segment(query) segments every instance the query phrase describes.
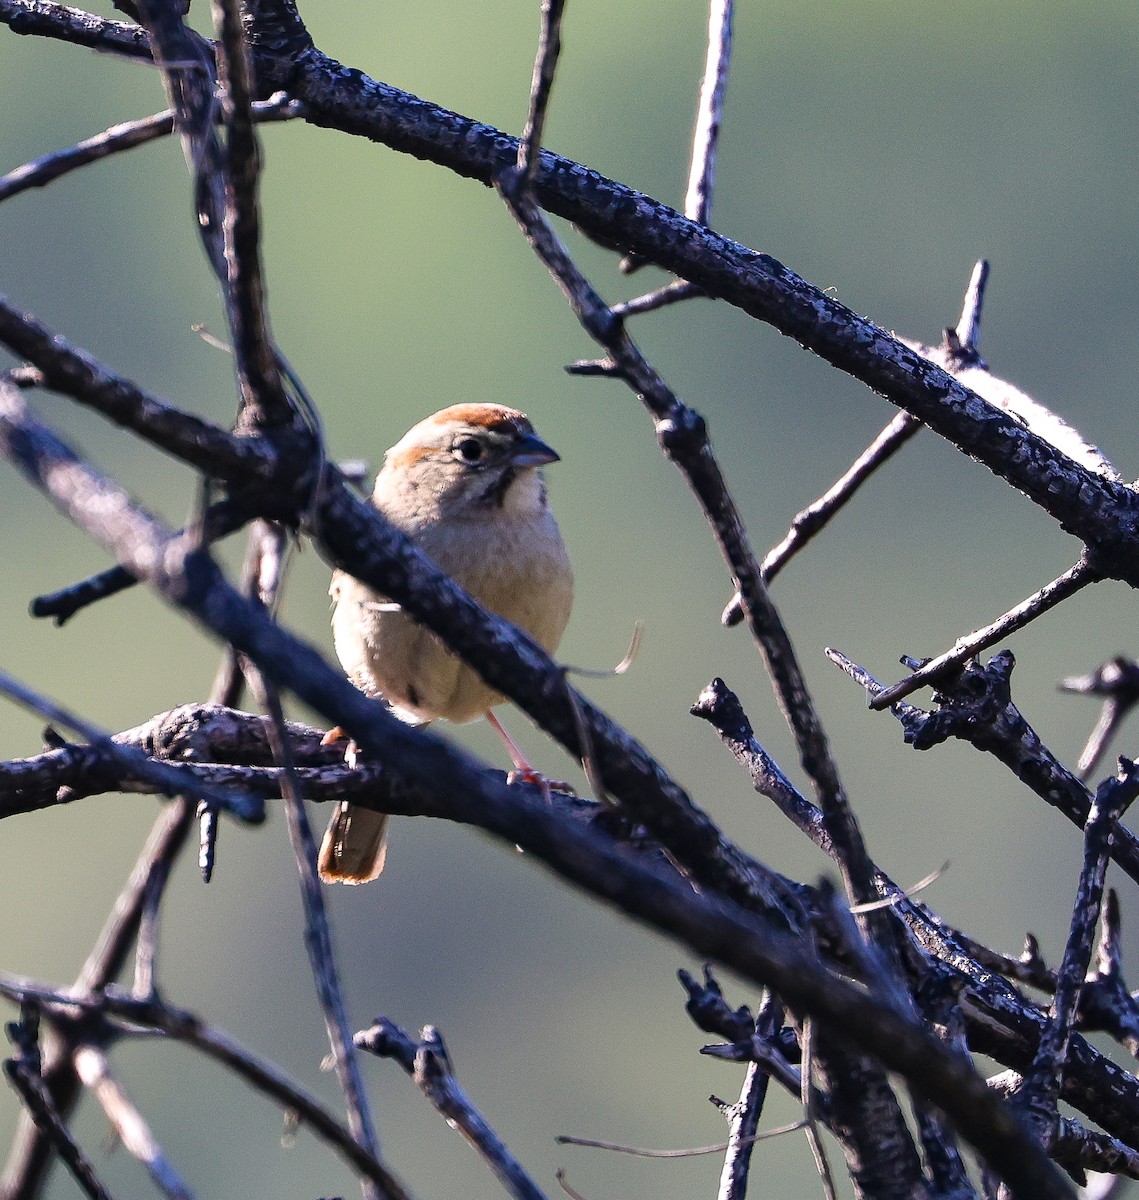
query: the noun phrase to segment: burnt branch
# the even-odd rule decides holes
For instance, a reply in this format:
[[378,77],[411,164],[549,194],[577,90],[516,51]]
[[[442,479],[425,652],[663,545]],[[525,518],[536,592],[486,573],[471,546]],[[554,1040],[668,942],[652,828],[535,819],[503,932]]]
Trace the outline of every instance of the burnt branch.
[[393,1059],[410,1075],[434,1107],[483,1159],[507,1192],[518,1200],[545,1200],[545,1196],[470,1099],[455,1077],[447,1051],[439,1032],[430,1025],[423,1027],[418,1043],[387,1018],[380,1017],[367,1029],[355,1034],[356,1046],[379,1057]]
[[408,1193],[384,1165],[358,1144],[350,1132],[317,1100],[278,1069],[220,1030],[211,1026],[196,1015],[152,996],[139,999],[111,986],[98,988],[82,998],[71,991],[62,991],[28,980],[0,974],[0,993],[44,1015],[49,1023],[71,1024],[79,1012],[85,1020],[97,1023],[103,1031],[114,1037],[144,1036],[155,1033],[188,1045],[225,1068],[296,1117],[300,1124],[313,1132],[392,1200],[409,1200]]
[[877,694],[871,701],[871,708],[881,710],[926,685],[936,683],[960,669],[968,660],[1020,629],[1069,598],[1087,585],[1098,582],[1100,577],[1086,556],[1067,571],[990,624],[959,639],[950,650],[924,663],[909,676]]
[[[1012,701],[1009,678],[1016,661],[1010,651],[1002,651],[982,667],[977,660],[967,665],[956,680],[943,683],[934,698],[938,709],[928,712],[899,700],[889,706],[903,726],[905,741],[918,750],[926,750],[954,736],[997,758],[1040,797],[1082,830],[1091,809],[1092,797],[1084,785],[1049,751]],[[1139,881],[1139,837],[1122,825],[1115,832],[1110,855],[1130,877]],[[887,689],[871,675],[834,649],[827,650],[828,657],[865,688],[872,701]]]
[[[27,190],[41,188],[73,171],[105,158],[115,155],[170,135],[174,128],[174,116],[172,110],[165,110],[149,117],[117,124],[68,148],[48,154],[11,170],[0,178],[0,202]],[[286,121],[300,117],[302,107],[281,92],[266,101],[258,101],[251,105],[251,112],[254,119],[260,122]]]

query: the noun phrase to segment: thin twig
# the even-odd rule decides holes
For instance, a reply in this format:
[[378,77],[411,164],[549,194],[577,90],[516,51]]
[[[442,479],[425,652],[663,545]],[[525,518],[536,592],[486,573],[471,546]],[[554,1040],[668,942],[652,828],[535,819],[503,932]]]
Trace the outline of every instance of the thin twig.
[[[293,767],[294,763],[278,692],[251,663],[247,674],[268,716],[266,730],[276,759],[284,769],[281,780],[290,837],[297,864],[305,917],[304,942],[310,958],[316,989],[324,1015],[337,1077],[345,1096],[349,1125],[355,1139],[376,1160],[381,1152],[353,1039],[335,956],[330,925],[316,868],[317,848]],[[365,1198],[389,1195],[369,1177],[361,1180]],[[262,536],[284,538],[283,531],[266,527]]]
[[30,1017],[33,1024],[38,1025],[34,1009],[27,1009],[20,1023],[10,1026],[10,1034],[18,1044],[18,1053],[3,1063],[4,1074],[18,1095],[39,1132],[48,1140],[70,1171],[83,1192],[92,1200],[113,1200],[98,1178],[93,1166],[67,1127],[40,1072],[40,1055],[34,1032],[26,1028]]
[[110,1072],[103,1051],[94,1045],[80,1045],[74,1052],[74,1062],[78,1078],[94,1095],[126,1150],[146,1167],[158,1188],[171,1200],[192,1200],[192,1194],[155,1137],[149,1125]]
[[[0,177],[0,202],[28,190],[41,188],[73,171],[105,158],[118,154],[169,135],[174,128],[173,111],[168,109],[148,117],[115,125],[68,148],[52,152],[13,169]],[[303,116],[304,106],[283,92],[278,92],[267,100],[255,102],[252,107],[254,118],[260,122],[286,121]]]
[[[251,68],[237,0],[213,0],[214,21],[217,33],[216,57],[226,137],[220,160],[224,165],[224,223],[225,269],[223,280],[238,382],[243,402],[242,426],[257,428],[292,425],[294,414],[285,389],[268,322],[261,260],[259,200],[260,154],[251,111],[253,88]],[[208,172],[210,160],[204,160],[200,169]]]
[[[684,215],[700,225],[709,225],[715,178],[716,155],[732,51],[733,0],[710,0],[706,56],[694,125]],[[639,299],[640,312],[660,306],[667,288]],[[647,261],[639,255],[629,254],[619,263],[623,273],[633,273]],[[689,295],[703,294],[697,289]],[[654,297],[662,298],[654,304]]]
[[[746,1195],[753,1145],[759,1138],[758,1127],[766,1098],[769,1076],[757,1063],[750,1063],[747,1069],[739,1098],[734,1105],[723,1107],[730,1125],[730,1136],[719,1185],[718,1200],[743,1200]],[[754,1037],[767,1041],[775,1036],[783,1022],[783,1006],[771,991],[765,994],[756,1019]]]
[[[702,288],[685,280],[678,280],[635,298],[612,305],[611,310],[615,318],[622,320],[632,316],[641,315],[693,298],[705,297],[706,294]],[[566,368],[568,373],[575,374],[587,373],[576,369],[576,364]]]
[[1029,1110],[1046,1131],[1055,1118],[1065,1058],[1074,1027],[1083,984],[1092,956],[1095,930],[1100,911],[1111,842],[1119,820],[1139,793],[1139,770],[1134,763],[1121,759],[1119,775],[1101,784],[1090,810],[1085,829],[1084,857],[1065,950],[1058,972],[1055,992],[1048,1020],[1030,1071],[1026,1074],[1021,1095]]
[[716,154],[726,92],[732,49],[733,0],[710,0],[707,54],[695,125],[684,211],[686,216],[702,225],[709,225],[715,177]]
[[[121,566],[115,566],[60,590],[35,597],[29,606],[30,615],[37,618],[52,618],[55,625],[61,626],[84,608],[133,587],[139,583],[139,577]],[[204,532],[207,543],[220,540],[241,529],[250,519],[249,511],[229,500],[223,500],[211,506],[205,515]]]
[[393,1059],[408,1073],[451,1127],[457,1129],[488,1166],[505,1189],[518,1200],[545,1200],[545,1196],[509,1149],[474,1105],[456,1079],[442,1039],[437,1030],[429,1025],[422,1029],[418,1043],[392,1022],[381,1016],[369,1028],[355,1034],[355,1045],[381,1057]]
[[987,260],[981,259],[975,263],[965,294],[958,322],[954,330],[947,330],[946,343],[952,342],[959,357],[967,357],[983,364],[980,354],[980,325],[991,266]]
[[941,655],[928,661],[901,681],[885,689],[871,700],[871,708],[878,710],[884,709],[922,687],[938,681],[984,650],[1024,627],[1085,587],[1103,578],[1087,556],[1083,556],[1075,565],[988,625],[958,639],[952,648]]
[[565,0],[542,0],[540,34],[531,85],[529,111],[526,125],[518,144],[517,167],[528,184],[533,180],[538,165],[545,122],[558,58],[560,54],[560,31]]
[[[263,521],[256,521],[251,528],[242,570],[241,588],[244,594],[260,601],[270,612],[274,611],[280,599],[284,568],[282,556],[283,538],[271,535]],[[216,858],[216,847],[219,830],[216,807],[201,801],[198,808],[199,838],[199,867],[204,883],[211,882]],[[230,645],[226,651],[215,685],[215,691],[226,690],[234,677],[243,678],[240,658]]]
[[[760,568],[765,582],[770,583],[796,554],[802,550],[837,514],[852,498],[866,480],[892,457],[894,453],[921,429],[922,423],[905,411],[896,415],[880,432],[848,469],[831,487],[794,517],[785,537],[767,553]],[[734,626],[744,619],[743,606],[737,594],[724,610],[720,621],[726,626]]]

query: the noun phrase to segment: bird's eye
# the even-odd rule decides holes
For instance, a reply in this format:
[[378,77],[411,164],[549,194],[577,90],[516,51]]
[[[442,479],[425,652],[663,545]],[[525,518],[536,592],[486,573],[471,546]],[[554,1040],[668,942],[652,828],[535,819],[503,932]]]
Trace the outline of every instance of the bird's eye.
[[484,447],[480,441],[473,437],[467,437],[458,441],[455,446],[456,454],[464,461],[472,464],[481,460],[484,454]]

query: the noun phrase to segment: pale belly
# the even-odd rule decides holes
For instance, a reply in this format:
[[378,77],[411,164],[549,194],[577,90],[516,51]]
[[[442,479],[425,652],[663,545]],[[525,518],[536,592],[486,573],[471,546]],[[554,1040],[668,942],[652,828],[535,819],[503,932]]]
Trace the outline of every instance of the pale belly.
[[[443,645],[440,639],[400,611],[390,611],[370,590],[349,576],[337,572],[332,588],[335,604],[332,626],[337,654],[352,681],[365,693],[383,695],[403,719],[419,723],[441,717],[457,724],[473,720],[504,699]],[[563,550],[560,555],[547,556],[540,565],[527,563],[524,578],[515,570],[495,569],[493,575],[477,567],[458,578],[477,600],[527,632],[550,653],[556,648],[568,620],[572,596],[572,574]]]

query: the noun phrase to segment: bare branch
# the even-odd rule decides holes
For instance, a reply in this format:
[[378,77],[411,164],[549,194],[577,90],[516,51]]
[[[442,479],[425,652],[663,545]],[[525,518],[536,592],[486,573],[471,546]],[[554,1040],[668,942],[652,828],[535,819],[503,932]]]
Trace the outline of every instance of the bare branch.
[[148,393],[75,347],[32,315],[21,312],[0,295],[0,341],[15,354],[23,357],[42,370],[45,386],[75,399],[185,462],[216,478],[242,480],[264,476],[277,458],[270,446],[257,437],[237,437]]
[[381,1057],[393,1059],[408,1073],[452,1128],[456,1128],[490,1168],[504,1188],[518,1200],[546,1200],[544,1195],[509,1149],[474,1105],[456,1079],[445,1046],[437,1030],[430,1025],[423,1027],[418,1044],[389,1019],[380,1017],[369,1028],[354,1035],[357,1046]]
[[[928,749],[951,737],[962,739],[997,758],[1047,803],[1057,809],[1073,824],[1083,829],[1093,801],[1086,787],[1048,750],[1011,700],[1009,677],[1016,661],[1010,652],[1002,651],[983,667],[977,662],[969,663],[956,681],[943,683],[935,698],[940,708],[928,713],[903,701],[895,701],[890,708],[903,726],[905,741],[919,751]],[[1121,825],[1115,832],[1110,855],[1130,877],[1139,881],[1139,837]],[[872,701],[885,690],[882,684],[835,649],[827,648],[827,657],[864,687]]]
[[726,92],[732,45],[733,0],[711,0],[710,7],[707,53],[693,138],[689,178],[685,201],[685,215],[700,224],[707,225],[710,217],[715,174],[716,154]]
[[14,33],[52,38],[76,45],[140,60],[151,61],[150,41],[146,31],[133,24],[106,20],[84,10],[45,0],[0,0],[0,21],[8,26]]
[[1071,568],[987,626],[958,639],[950,650],[926,662],[909,676],[873,697],[870,707],[877,710],[884,709],[929,683],[935,683],[962,666],[966,661],[1027,625],[1088,585],[1097,582],[1102,578],[1086,556]]
[[[260,702],[268,714],[267,733],[274,757],[283,769],[281,779],[291,842],[297,864],[305,917],[304,937],[329,1039],[336,1074],[345,1096],[350,1130],[360,1146],[372,1157],[379,1159],[379,1143],[361,1073],[335,957],[330,925],[317,870],[317,848],[296,775],[282,708],[276,688],[266,683],[258,669],[250,664],[248,675]],[[363,1188],[365,1199],[391,1195],[367,1179]],[[280,530],[265,530],[261,536],[282,538]]]
[[[172,110],[165,110],[149,117],[114,125],[102,132],[65,149],[51,153],[13,169],[0,178],[0,202],[25,191],[43,187],[73,171],[103,159],[169,135],[173,131],[174,119]],[[280,91],[267,101],[252,104],[254,119],[263,122],[292,120],[302,115],[303,107]]]
[[158,1188],[171,1200],[193,1200],[190,1191],[161,1147],[147,1123],[121,1086],[110,1073],[104,1052],[94,1045],[80,1045],[74,1052],[75,1068],[81,1082],[91,1091],[114,1128],[125,1149],[146,1167]]

